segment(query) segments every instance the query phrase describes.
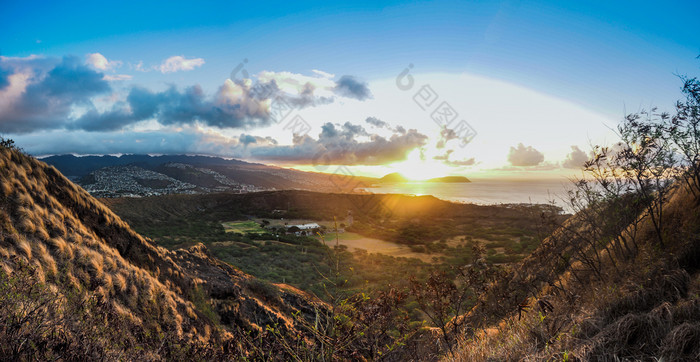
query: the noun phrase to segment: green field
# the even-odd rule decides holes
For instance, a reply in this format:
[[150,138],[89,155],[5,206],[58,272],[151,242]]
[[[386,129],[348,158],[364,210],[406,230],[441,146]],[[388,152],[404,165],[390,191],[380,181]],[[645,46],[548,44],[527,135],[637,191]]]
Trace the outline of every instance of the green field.
[[253,233],[254,234],[260,234],[267,233],[270,232],[260,227],[258,223],[254,221],[232,221],[228,222],[223,222],[222,224],[226,232],[233,232],[243,234]]

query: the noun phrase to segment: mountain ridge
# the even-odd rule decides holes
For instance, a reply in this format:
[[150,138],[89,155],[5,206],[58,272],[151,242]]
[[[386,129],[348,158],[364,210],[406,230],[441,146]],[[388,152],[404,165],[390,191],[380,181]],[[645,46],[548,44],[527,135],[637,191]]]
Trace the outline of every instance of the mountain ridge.
[[[373,183],[375,179],[367,177],[357,176],[348,177],[344,174],[301,171],[299,170],[212,156],[166,155],[155,156],[135,154],[116,156],[89,156],[59,155],[46,157],[41,160],[54,166],[69,178],[99,197],[142,196],[164,194],[181,193],[180,187],[168,187],[169,183],[155,182],[158,187],[152,188],[152,181],[141,181],[158,179],[163,180],[171,179],[170,185],[180,182],[190,185],[184,193],[203,193],[227,191],[240,192],[280,189],[295,189],[318,190],[329,192],[355,192]],[[135,167],[146,171],[129,176],[125,179],[120,171],[124,167]],[[99,177],[103,182],[99,186],[94,185]],[[150,175],[144,173],[156,173]]]

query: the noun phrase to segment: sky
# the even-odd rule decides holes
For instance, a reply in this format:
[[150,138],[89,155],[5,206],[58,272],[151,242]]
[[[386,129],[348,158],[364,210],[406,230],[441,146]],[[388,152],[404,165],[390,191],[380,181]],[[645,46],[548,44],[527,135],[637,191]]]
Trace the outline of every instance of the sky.
[[670,110],[680,95],[679,73],[697,77],[700,69],[700,3],[696,1],[636,2],[591,1],[581,2],[540,1],[322,2],[186,2],[180,1],[62,2],[0,1],[0,135],[13,139],[30,154],[118,154],[129,153],[214,155],[321,172],[341,166],[353,173],[377,177],[396,170],[416,179],[448,175],[540,176],[570,174],[582,165],[592,144],[613,144],[615,127],[625,114],[654,106]]

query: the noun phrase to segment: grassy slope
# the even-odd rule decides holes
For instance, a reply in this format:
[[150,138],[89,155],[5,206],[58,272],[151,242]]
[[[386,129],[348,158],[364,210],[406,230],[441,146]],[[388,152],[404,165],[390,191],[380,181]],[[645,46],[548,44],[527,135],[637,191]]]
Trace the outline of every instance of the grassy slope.
[[[224,358],[226,353],[245,352],[245,347],[231,332],[261,329],[260,323],[279,323],[282,328],[296,328],[287,316],[300,310],[323,306],[288,288],[263,287],[249,276],[210,257],[202,245],[171,253],[139,235],[105,206],[65,178],[56,169],[14,150],[0,147],[0,278],[4,293],[0,298],[4,310],[0,333],[8,341],[23,341],[18,349],[0,350],[1,355],[18,357],[68,358],[129,359],[190,358],[195,355]],[[27,303],[38,306],[35,312],[25,315]],[[26,321],[13,325],[13,316]],[[69,320],[71,312],[82,317]],[[47,296],[51,297],[48,303],[38,302]],[[15,345],[7,342],[2,347]],[[33,286],[27,290],[24,284]]]
[[[558,256],[552,252],[553,238],[548,239],[505,280],[492,287],[491,292],[483,296],[481,303],[466,316],[472,329],[464,335],[456,359],[466,361],[539,359],[570,360],[612,360],[616,359],[649,360],[660,357],[670,360],[700,360],[700,206],[697,200],[683,190],[676,190],[665,208],[665,247],[658,247],[650,220],[644,220],[639,231],[641,243],[637,255],[630,260],[615,260],[617,267],[605,258],[604,282],[580,272],[575,277],[570,268],[582,269],[580,264],[568,267],[557,267]],[[537,307],[537,300],[547,300],[555,309],[548,313]],[[517,311],[523,300],[531,307],[519,317]]]

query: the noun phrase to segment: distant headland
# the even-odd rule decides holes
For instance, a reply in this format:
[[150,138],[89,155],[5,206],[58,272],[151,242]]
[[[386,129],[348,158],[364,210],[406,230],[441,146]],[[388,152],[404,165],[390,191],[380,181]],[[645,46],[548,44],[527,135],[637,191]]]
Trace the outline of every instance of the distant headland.
[[[471,182],[467,177],[461,176],[447,176],[443,177],[440,177],[429,179],[422,182],[435,183],[467,183]],[[409,179],[397,172],[393,173],[390,173],[379,179],[379,183],[400,183],[413,182]]]

